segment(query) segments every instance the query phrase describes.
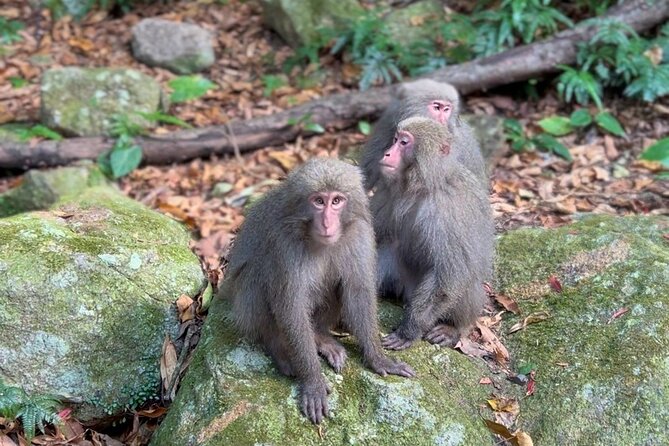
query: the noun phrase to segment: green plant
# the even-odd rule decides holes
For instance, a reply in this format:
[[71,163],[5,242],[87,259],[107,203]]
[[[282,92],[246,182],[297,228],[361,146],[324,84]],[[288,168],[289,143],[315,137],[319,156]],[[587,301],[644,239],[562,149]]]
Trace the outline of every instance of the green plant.
[[652,101],[669,93],[669,66],[665,50],[669,50],[669,25],[664,25],[655,39],[642,39],[630,26],[616,20],[596,18],[589,21],[592,25],[597,26],[597,30],[590,40],[578,45],[576,64],[577,68],[562,66],[563,72],[558,79],[558,91],[567,102],[574,100],[581,104],[587,104],[591,98],[601,110],[601,98],[603,87],[624,87],[623,91],[626,96],[639,98],[645,101]]
[[554,136],[563,136],[580,129],[584,129],[590,126],[593,122],[600,128],[616,136],[625,136],[624,130],[616,118],[610,113],[602,110],[593,116],[587,109],[578,109],[573,112],[569,118],[561,116],[550,116],[539,121],[538,125],[547,133]]
[[655,161],[661,163],[665,169],[669,169],[669,138],[663,138],[650,146],[644,150],[644,152],[640,155],[640,159],[651,161]]
[[324,133],[325,129],[319,124],[313,121],[311,114],[306,114],[298,118],[290,118],[287,123],[292,126],[297,126],[302,129],[316,133]]
[[127,134],[122,134],[117,139],[112,149],[101,154],[97,160],[98,165],[103,173],[109,177],[116,179],[120,178],[128,174],[138,167],[141,162],[143,154],[141,146],[134,144],[132,137]]
[[9,20],[5,18],[0,16],[0,44],[10,44],[18,42],[22,40],[22,37],[17,33],[25,27],[22,22],[13,20]]
[[62,421],[58,415],[58,407],[60,403],[56,397],[52,395],[29,395],[21,388],[5,385],[0,379],[0,417],[6,418],[12,420],[17,419],[21,421],[25,436],[29,443],[35,435],[36,428],[45,433],[45,424],[58,424]]
[[472,48],[475,54],[481,56],[487,56],[515,46],[518,39],[527,45],[537,39],[556,32],[561,26],[573,27],[573,23],[570,19],[557,9],[551,6],[551,0],[504,0],[497,8],[478,12],[472,15],[472,22],[476,30],[476,37]]
[[197,75],[193,75],[191,76],[181,76],[171,80],[168,84],[173,91],[170,96],[170,100],[175,103],[185,102],[189,100],[196,99],[203,96],[211,89],[216,88],[216,84],[201,76]]
[[160,112],[156,111],[151,113],[145,112],[134,112],[138,115],[149,121],[159,123],[165,124],[176,125],[183,128],[192,128],[192,126],[184,121],[174,116]]
[[267,97],[271,96],[273,92],[277,89],[287,85],[287,80],[285,76],[277,75],[265,75],[261,78],[264,86],[263,93],[264,96]]
[[61,135],[45,126],[41,125],[34,125],[34,126],[23,128],[18,128],[12,131],[18,135],[20,141],[27,141],[33,138],[41,138],[55,140],[61,140],[63,139]]
[[8,79],[13,89],[14,88],[21,88],[27,85],[28,85],[28,81],[26,79],[19,77],[12,76]]
[[548,134],[543,133],[532,137],[527,136],[520,122],[514,119],[508,119],[504,121],[505,137],[510,143],[513,151],[518,152],[531,151],[535,149],[543,150],[560,156],[571,162],[572,157],[567,148],[555,138]]

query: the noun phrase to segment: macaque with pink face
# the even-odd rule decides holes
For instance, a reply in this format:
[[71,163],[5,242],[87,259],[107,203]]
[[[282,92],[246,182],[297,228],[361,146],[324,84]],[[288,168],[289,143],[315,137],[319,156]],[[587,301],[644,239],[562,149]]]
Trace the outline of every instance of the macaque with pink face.
[[319,354],[337,373],[343,369],[347,355],[344,347],[329,333],[339,322],[358,339],[366,365],[382,376],[389,374],[412,378],[415,374],[408,364],[388,358],[381,347],[377,322],[376,291],[374,280],[376,273],[376,248],[367,197],[363,189],[360,170],[354,166],[334,159],[318,158],[309,161],[291,173],[283,183],[268,193],[258,202],[252,205],[230,251],[221,294],[232,299],[233,320],[241,333],[264,348],[274,361],[280,373],[297,379],[299,386],[299,405],[303,413],[314,423],[320,423],[328,414],[328,387],[321,372]]
[[370,190],[379,186],[380,173],[378,159],[392,143],[396,128],[399,122],[410,117],[422,117],[429,118],[447,127],[452,135],[453,141],[453,156],[475,175],[484,186],[488,188],[488,177],[479,145],[469,125],[460,119],[460,101],[458,93],[452,85],[427,79],[401,84],[397,99],[393,101],[375,124],[372,134],[364,148],[360,163],[365,177],[365,189]]
[[392,142],[377,160],[381,177],[379,186],[370,201],[378,246],[378,286],[382,295],[400,297],[404,302],[404,316],[396,329],[382,340],[384,348],[396,350],[407,348],[421,338],[440,345],[453,347],[477,319],[485,301],[483,282],[491,278],[494,247],[494,228],[487,191],[476,176],[455,158],[454,151],[456,142],[448,127],[426,117],[414,117],[399,122]]

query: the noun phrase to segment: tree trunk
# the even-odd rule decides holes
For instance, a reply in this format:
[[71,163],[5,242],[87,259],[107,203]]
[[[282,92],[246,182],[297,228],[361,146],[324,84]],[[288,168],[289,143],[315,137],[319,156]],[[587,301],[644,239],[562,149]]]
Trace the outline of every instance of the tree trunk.
[[[347,128],[361,120],[376,118],[393,98],[393,86],[335,95],[312,101],[270,116],[232,122],[228,125],[181,131],[162,136],[140,137],[135,140],[143,147],[144,162],[148,164],[163,164],[216,154],[233,153],[235,149],[244,152],[263,147],[280,145],[305,132],[287,122],[310,115],[312,121],[332,130]],[[596,30],[596,26],[583,22],[573,29],[563,31],[544,41],[522,46],[491,56],[437,70],[425,77],[454,84],[462,94],[524,80],[555,71],[558,64],[574,64],[578,43],[588,40]],[[84,159],[96,159],[98,155],[112,147],[114,139],[102,137],[74,138],[59,141],[42,141],[35,145],[4,141],[0,143],[0,168],[26,169],[35,167],[61,165]],[[605,17],[617,19],[638,31],[643,31],[664,22],[669,16],[669,0],[629,0],[608,11]]]

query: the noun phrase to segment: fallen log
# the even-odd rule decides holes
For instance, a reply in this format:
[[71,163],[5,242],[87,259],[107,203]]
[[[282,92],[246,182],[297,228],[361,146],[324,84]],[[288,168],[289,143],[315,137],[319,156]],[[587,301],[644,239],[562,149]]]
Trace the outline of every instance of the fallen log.
[[[339,94],[312,101],[272,115],[243,121],[234,121],[226,125],[179,131],[165,135],[136,138],[137,143],[143,147],[144,164],[164,164],[219,154],[232,153],[236,150],[243,152],[284,143],[293,140],[300,134],[308,133],[289,123],[308,115],[312,121],[332,130],[347,128],[361,120],[376,118],[393,97],[394,87],[388,86],[365,91]],[[452,83],[464,94],[524,80],[555,71],[558,64],[572,64],[576,57],[577,44],[590,38],[597,29],[592,23],[582,23],[572,29],[563,31],[546,40],[519,47],[491,56],[437,70],[425,77]],[[94,159],[113,146],[113,139],[104,137],[69,138],[61,141],[42,141],[34,145],[6,141],[0,142],[0,168],[21,169],[68,164],[77,160]],[[657,0],[651,3],[644,0],[628,0],[608,11],[604,16],[622,21],[637,31],[643,31],[664,22],[669,16],[669,0]]]

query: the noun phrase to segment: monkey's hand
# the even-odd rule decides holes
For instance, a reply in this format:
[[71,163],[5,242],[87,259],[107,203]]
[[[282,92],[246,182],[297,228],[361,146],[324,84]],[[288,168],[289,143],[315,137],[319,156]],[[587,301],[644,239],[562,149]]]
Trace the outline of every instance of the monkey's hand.
[[408,378],[416,376],[416,372],[407,364],[401,361],[395,361],[385,356],[380,355],[379,357],[372,361],[370,361],[370,367],[378,374],[382,376],[387,376],[388,374],[400,376]]
[[301,412],[313,423],[320,424],[323,419],[328,416],[328,405],[327,396],[330,392],[330,390],[322,378],[315,382],[308,382],[301,384],[299,392]]
[[410,339],[405,338],[396,331],[384,337],[381,341],[382,346],[386,349],[395,350],[402,350],[407,348],[411,346],[415,341]]

